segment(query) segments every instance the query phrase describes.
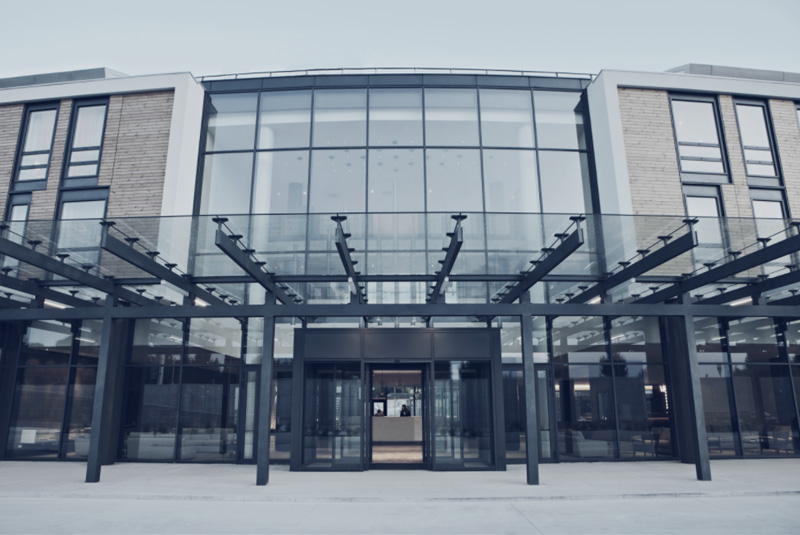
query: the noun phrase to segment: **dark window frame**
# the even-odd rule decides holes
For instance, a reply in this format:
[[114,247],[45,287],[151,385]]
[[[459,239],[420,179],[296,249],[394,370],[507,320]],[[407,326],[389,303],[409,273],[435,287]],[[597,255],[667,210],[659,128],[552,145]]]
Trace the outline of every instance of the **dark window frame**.
[[[97,98],[75,100],[72,105],[68,135],[62,168],[62,187],[79,186],[91,186],[96,185],[98,180],[104,145],[109,109],[109,97],[99,97]],[[100,144],[97,146],[74,148],[75,133],[81,108],[101,106],[105,107],[102,131],[100,137]],[[86,165],[97,165],[97,170],[93,175],[68,176],[71,165],[81,166]],[[97,159],[72,163],[71,160],[74,153],[87,152],[96,150],[98,154]]]
[[[58,122],[60,107],[58,102],[50,102],[46,103],[26,104],[20,129],[13,175],[12,191],[31,191],[45,188],[49,175],[50,168],[52,161],[54,143]],[[25,143],[30,124],[30,120],[33,113],[54,110],[56,114],[54,120],[53,131],[51,136],[50,145],[48,150],[25,152]],[[44,165],[22,166],[22,161],[25,156],[34,155],[39,154],[48,154],[48,163]],[[45,172],[44,178],[28,180],[20,180],[19,175],[22,170],[44,168]]]
[[[728,159],[720,107],[716,96],[708,95],[680,94],[671,94],[669,96],[669,109],[678,168],[682,183],[687,184],[697,183],[704,184],[731,184],[730,169]],[[711,104],[714,115],[718,144],[699,144],[687,142],[681,143],[678,138],[673,107],[674,101],[699,102]],[[681,163],[683,159],[689,160],[722,162],[723,173],[705,173],[693,171],[683,171]],[[688,157],[680,157],[680,145],[687,146],[718,147],[720,151],[720,160],[715,159]]]
[[[743,164],[749,186],[756,186],[779,187],[783,185],[783,181],[776,140],[774,126],[771,119],[771,111],[767,102],[756,100],[735,98],[733,103],[736,120],[740,146],[742,152]],[[761,108],[763,114],[765,127],[767,132],[769,147],[763,147],[745,146],[742,137],[742,131],[739,119],[739,105],[758,107]],[[772,158],[771,164],[774,168],[775,174],[771,176],[767,175],[750,174],[748,170],[748,160],[746,154],[746,150],[757,150],[762,151],[769,150]]]

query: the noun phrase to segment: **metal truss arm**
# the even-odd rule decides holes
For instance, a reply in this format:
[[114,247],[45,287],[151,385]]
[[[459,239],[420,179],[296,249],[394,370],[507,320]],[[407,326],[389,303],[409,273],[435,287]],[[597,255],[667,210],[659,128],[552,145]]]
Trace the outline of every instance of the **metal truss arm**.
[[351,295],[355,296],[358,303],[362,304],[366,302],[365,290],[360,283],[359,277],[361,273],[355,270],[355,266],[358,262],[353,260],[351,254],[354,250],[347,245],[347,239],[351,235],[343,231],[342,222],[348,218],[344,216],[337,215],[330,218],[337,224],[335,239],[335,244],[340,258],[351,286]]
[[654,304],[675,297],[719,280],[723,278],[732,276],[743,271],[757,267],[769,262],[800,250],[800,235],[795,235],[783,240],[728,262],[698,275],[692,276],[681,282],[642,298],[634,302],[640,304]]
[[758,283],[740,288],[714,296],[699,300],[694,304],[721,304],[746,298],[765,293],[765,292],[798,283],[800,283],[800,270],[796,270],[776,277],[770,278]]
[[21,292],[53,301],[73,307],[78,307],[95,306],[95,303],[61,292],[39,285],[35,279],[24,280],[6,275],[0,275],[0,286],[16,290]]
[[444,260],[439,261],[442,265],[439,271],[436,272],[436,281],[432,288],[432,292],[426,300],[430,303],[436,303],[444,294],[451,272],[453,268],[459,252],[463,244],[463,234],[462,221],[468,217],[459,213],[459,215],[450,216],[457,222],[453,232],[447,234],[451,239],[449,246],[443,249],[446,253]]
[[143,306],[156,306],[156,302],[124,288],[119,287],[112,282],[93,275],[87,272],[64,263],[15,243],[5,238],[0,238],[0,254],[13,257],[22,262],[32,265],[50,273],[70,279],[84,286],[91,287],[107,294],[116,296],[131,303]]
[[226,305],[226,302],[208,291],[197,286],[178,274],[145,255],[137,251],[132,247],[113,237],[108,234],[108,226],[103,229],[101,245],[102,248],[134,266],[182,290],[199,298],[210,305]]
[[697,246],[698,242],[695,231],[691,231],[676,240],[643,257],[639,260],[596,284],[568,301],[570,303],[583,303],[595,297],[600,296],[612,289],[632,279],[657,267]]

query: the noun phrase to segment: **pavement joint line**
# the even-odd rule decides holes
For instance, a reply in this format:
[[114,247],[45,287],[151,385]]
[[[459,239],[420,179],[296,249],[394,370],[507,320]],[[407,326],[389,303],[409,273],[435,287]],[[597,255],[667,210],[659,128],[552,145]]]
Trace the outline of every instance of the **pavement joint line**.
[[[158,494],[71,493],[29,492],[31,493],[0,493],[0,499],[57,499],[148,500],[237,502],[296,503],[384,503],[384,499],[367,497],[329,497],[321,498],[317,496],[306,497],[234,495],[192,495]],[[777,491],[681,492],[575,495],[477,497],[428,497],[424,499],[416,498],[400,498],[393,501],[407,503],[423,503],[428,502],[447,503],[471,502],[480,503],[556,501],[638,499],[683,498],[727,498],[785,496],[800,496],[800,490],[784,490]]]

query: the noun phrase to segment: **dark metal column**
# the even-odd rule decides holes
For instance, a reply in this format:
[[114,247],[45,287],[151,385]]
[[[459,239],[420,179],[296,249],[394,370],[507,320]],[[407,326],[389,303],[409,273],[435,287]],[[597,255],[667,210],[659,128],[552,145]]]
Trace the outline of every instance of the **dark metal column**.
[[[113,431],[104,428],[103,423],[109,419],[104,413],[110,409],[106,398],[110,399],[113,389],[108,380],[111,354],[113,318],[108,314],[103,320],[102,332],[100,345],[93,406],[91,431],[85,482],[90,483],[99,482],[101,472],[103,443],[107,439],[103,435]],[[117,305],[117,298],[107,295],[105,308],[107,312]]]
[[[534,363],[532,334],[533,330],[533,317],[529,314],[522,314],[521,319],[521,343],[525,392],[526,420],[526,449],[527,471],[527,484],[534,485],[539,485],[539,434],[537,412],[536,385],[536,375]],[[522,303],[531,301],[527,291],[520,300]]]
[[694,317],[690,315],[683,316],[685,343],[685,353],[684,358],[690,384],[688,399],[691,417],[693,456],[695,460],[697,479],[710,482],[711,478],[708,443],[705,418],[696,350],[696,344],[694,326]]
[[261,369],[260,373],[258,417],[257,428],[258,432],[257,441],[257,485],[262,486],[267,485],[269,481],[270,445],[271,394],[273,370],[274,337],[275,329],[275,318],[272,314],[275,303],[275,294],[267,291],[266,302],[266,312],[264,316]]

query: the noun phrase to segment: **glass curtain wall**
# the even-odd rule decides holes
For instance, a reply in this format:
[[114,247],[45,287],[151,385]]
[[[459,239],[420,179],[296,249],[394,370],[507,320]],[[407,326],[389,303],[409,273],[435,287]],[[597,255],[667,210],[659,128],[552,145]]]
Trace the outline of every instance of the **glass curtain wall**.
[[797,455],[799,444],[797,397],[798,369],[790,363],[797,362],[798,320],[785,321],[768,318],[747,318],[720,321],[716,318],[697,318],[694,323],[701,374],[701,384],[706,421],[709,449],[712,456],[723,457],[742,456],[746,457],[787,456]]
[[73,324],[47,320],[33,322],[28,328],[23,340],[17,371],[17,378],[11,410],[11,419],[6,454],[10,458],[85,459],[88,455],[99,346],[103,322],[88,319]]

